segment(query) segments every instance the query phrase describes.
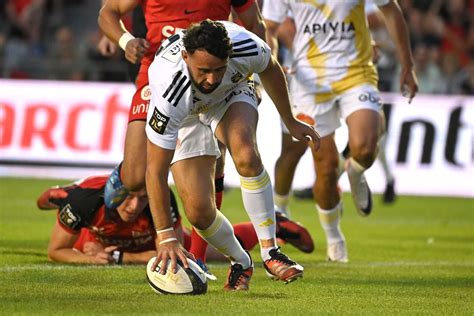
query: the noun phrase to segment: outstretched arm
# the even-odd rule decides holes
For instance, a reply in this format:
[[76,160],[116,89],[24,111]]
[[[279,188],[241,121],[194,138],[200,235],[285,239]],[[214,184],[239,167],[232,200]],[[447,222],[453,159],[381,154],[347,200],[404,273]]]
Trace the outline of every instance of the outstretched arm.
[[253,3],[248,9],[244,11],[237,14],[244,27],[258,36],[263,40],[265,40],[265,36],[266,30],[264,21],[257,3]]
[[165,267],[169,259],[171,262],[171,266],[172,271],[176,271],[177,265],[176,259],[180,259],[186,268],[188,267],[186,257],[179,243],[177,235],[173,228],[173,224],[170,209],[170,196],[168,182],[169,167],[174,154],[174,150],[165,149],[158,146],[147,140],[147,159],[146,184],[150,207],[151,212],[155,228],[157,232],[156,243],[156,260],[152,269],[155,269],[158,263],[162,260]]
[[73,249],[73,246],[79,237],[79,233],[75,234],[69,232],[62,228],[58,222],[56,222],[53,228],[48,248],[48,256],[51,261],[69,263],[99,264],[108,264],[113,262],[112,257],[106,253],[100,253],[94,256],[87,255]]
[[390,35],[394,41],[396,45],[400,63],[401,65],[400,88],[403,93],[407,93],[410,100],[415,96],[418,91],[418,82],[413,68],[414,66],[413,58],[409,40],[409,36],[407,26],[401,10],[397,2],[392,0],[386,5],[379,7],[384,16],[386,25]]

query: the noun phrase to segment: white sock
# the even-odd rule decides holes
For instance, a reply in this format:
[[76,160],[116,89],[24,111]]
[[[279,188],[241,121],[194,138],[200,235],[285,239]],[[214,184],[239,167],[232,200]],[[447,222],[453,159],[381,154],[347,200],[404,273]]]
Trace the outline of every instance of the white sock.
[[339,225],[342,213],[342,199],[334,208],[327,210],[323,209],[318,205],[316,203],[316,208],[317,208],[321,226],[325,232],[327,243],[329,245],[341,241],[345,240]]
[[354,179],[357,183],[359,181],[360,177],[366,169],[361,165],[352,157],[351,157],[346,160],[346,170],[350,178]]
[[289,201],[289,194],[283,195],[278,194],[274,192],[275,210],[277,212],[279,212],[283,214],[287,217],[290,218],[290,211],[288,207]]
[[[243,202],[246,211],[252,223],[258,237],[259,241],[264,240],[276,239],[276,233],[275,214],[271,182],[267,173],[264,169],[258,177],[240,177]],[[268,259],[268,251],[261,248],[261,255],[264,260]]]
[[200,230],[195,228],[199,235],[217,250],[229,258],[232,264],[237,263],[241,264],[245,269],[251,266],[251,261],[248,255],[235,237],[232,225],[226,217],[217,209],[216,217],[211,225],[206,230]]

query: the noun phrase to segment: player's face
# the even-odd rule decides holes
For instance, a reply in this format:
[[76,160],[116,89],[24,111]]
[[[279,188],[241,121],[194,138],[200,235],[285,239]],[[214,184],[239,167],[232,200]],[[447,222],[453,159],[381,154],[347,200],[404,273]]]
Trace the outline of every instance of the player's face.
[[202,93],[208,94],[214,91],[222,81],[226,71],[228,59],[221,59],[208,53],[206,50],[196,50],[193,54],[189,54],[185,51],[183,51],[183,58],[187,65],[194,85]]
[[127,197],[117,209],[117,211],[122,221],[129,223],[135,221],[144,209],[148,203],[148,197],[147,199],[146,189],[135,192],[131,192]]

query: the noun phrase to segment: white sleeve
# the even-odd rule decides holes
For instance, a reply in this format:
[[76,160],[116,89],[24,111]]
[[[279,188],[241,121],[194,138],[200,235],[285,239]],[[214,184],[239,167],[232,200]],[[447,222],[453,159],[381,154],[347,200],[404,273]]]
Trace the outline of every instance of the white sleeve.
[[232,40],[233,51],[231,57],[230,55],[231,60],[235,61],[240,67],[244,67],[246,72],[251,73],[259,73],[265,70],[271,57],[271,49],[264,41],[254,34],[248,31],[244,31],[237,37]]
[[[187,76],[180,71],[176,73],[171,77],[155,71],[152,64],[149,71],[151,98],[150,104],[148,110],[146,128],[145,128],[148,139],[154,144],[160,147],[171,150],[175,150],[179,130],[181,123],[188,114],[187,101],[191,92],[191,82]],[[163,80],[163,77],[168,77],[170,80]]]
[[267,67],[271,57],[271,50],[269,46],[264,41],[259,38],[258,39],[257,43],[258,51],[259,55],[257,56],[260,58],[255,58],[255,60],[252,59],[253,63],[251,69],[253,73],[258,73],[256,74],[263,72]]
[[288,0],[266,0],[263,5],[262,14],[264,18],[268,20],[273,21],[280,23],[284,21],[288,15],[289,11],[289,5]]

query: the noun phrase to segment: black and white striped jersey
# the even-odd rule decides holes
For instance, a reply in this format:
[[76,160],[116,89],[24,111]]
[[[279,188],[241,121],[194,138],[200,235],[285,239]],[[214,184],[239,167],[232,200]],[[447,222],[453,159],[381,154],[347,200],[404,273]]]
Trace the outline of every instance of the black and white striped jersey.
[[256,35],[231,22],[223,21],[233,46],[233,52],[229,59],[225,75],[221,83],[212,93],[204,94],[195,88],[186,64],[182,58],[181,52],[184,48],[182,40],[184,32],[179,32],[165,41],[162,45],[149,69],[148,76],[152,96],[148,112],[146,128],[147,137],[157,146],[167,149],[175,149],[179,129],[182,121],[189,115],[207,112],[210,108],[223,104],[234,88],[241,83],[249,79],[252,74],[261,72],[265,70],[271,57],[271,51],[267,44]]

